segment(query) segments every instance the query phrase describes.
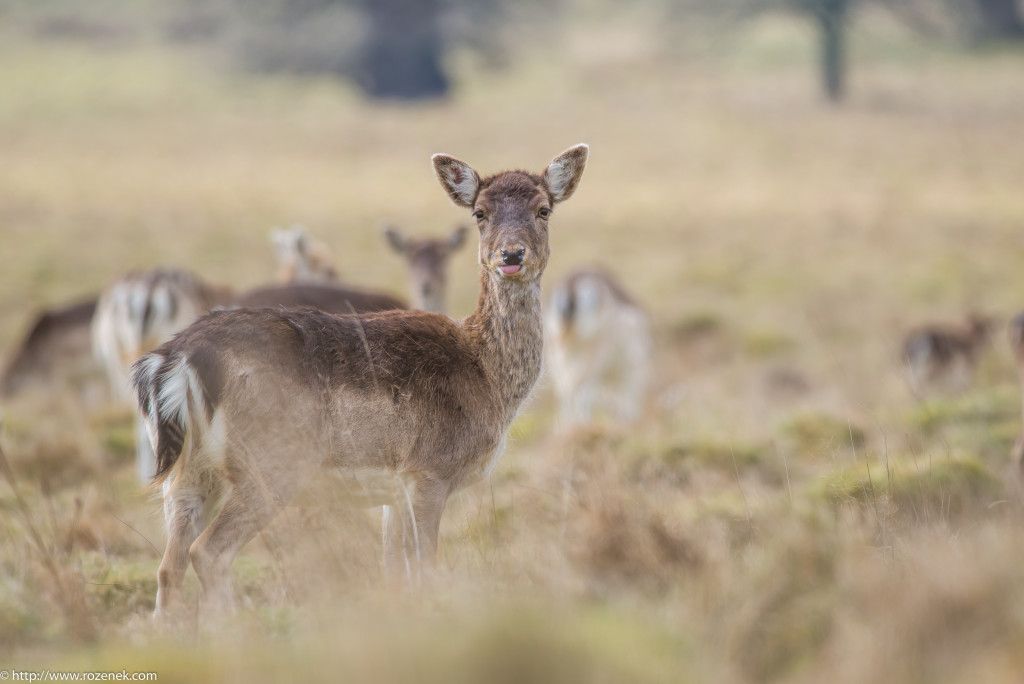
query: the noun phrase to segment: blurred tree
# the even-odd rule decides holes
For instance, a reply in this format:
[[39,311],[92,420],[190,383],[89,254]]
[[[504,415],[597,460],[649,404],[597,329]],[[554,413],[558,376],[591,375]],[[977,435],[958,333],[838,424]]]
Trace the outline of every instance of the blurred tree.
[[810,16],[818,28],[820,44],[820,66],[821,80],[824,92],[830,101],[839,102],[845,94],[846,68],[846,34],[851,5],[851,0],[792,0],[799,10]]
[[441,96],[448,92],[451,83],[442,68],[443,41],[440,30],[440,0],[360,0],[369,21],[367,35],[356,66],[356,80],[365,92],[371,96],[381,98],[417,99]]
[[1017,0],[973,0],[975,6],[977,25],[976,31],[977,37],[984,39],[1024,39],[1024,24],[1019,5]]
[[222,41],[247,67],[261,71],[326,72],[352,79],[367,95],[374,98],[414,100],[444,96],[452,85],[445,68],[445,56],[458,45],[486,55],[494,63],[503,46],[497,21],[505,17],[508,0],[175,0],[179,9],[165,29],[165,35],[181,41],[196,33],[191,27],[210,23],[209,17],[217,19],[214,30],[202,32],[203,39]]

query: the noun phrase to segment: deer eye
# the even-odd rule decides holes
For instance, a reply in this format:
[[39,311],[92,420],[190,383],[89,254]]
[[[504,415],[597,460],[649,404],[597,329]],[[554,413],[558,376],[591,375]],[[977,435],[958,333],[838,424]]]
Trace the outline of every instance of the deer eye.
[[550,215],[551,209],[547,207],[543,207],[538,210],[538,216],[542,219],[547,219]]
[[483,219],[485,215],[483,211],[482,210],[478,210],[473,213],[474,217],[479,221]]

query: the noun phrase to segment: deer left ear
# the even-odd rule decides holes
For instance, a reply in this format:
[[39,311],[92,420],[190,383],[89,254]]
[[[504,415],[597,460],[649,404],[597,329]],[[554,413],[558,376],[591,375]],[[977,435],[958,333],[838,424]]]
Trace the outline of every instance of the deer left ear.
[[589,146],[585,144],[579,144],[568,149],[555,158],[544,172],[543,179],[555,204],[569,199],[575,191],[585,169],[589,153]]
[[480,178],[473,168],[464,162],[445,154],[434,154],[432,158],[435,173],[442,186],[456,205],[468,208],[472,208],[479,190]]

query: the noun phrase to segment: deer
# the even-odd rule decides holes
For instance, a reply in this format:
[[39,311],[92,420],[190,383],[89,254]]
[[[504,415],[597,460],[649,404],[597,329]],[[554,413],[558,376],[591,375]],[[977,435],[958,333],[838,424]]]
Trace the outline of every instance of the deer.
[[[146,271],[133,271],[120,278],[100,296],[91,324],[94,354],[106,370],[116,399],[131,400],[128,381],[131,365],[213,308],[264,307],[310,307],[325,311],[341,313],[379,311],[406,307],[405,303],[387,294],[344,287],[337,284],[301,282],[261,287],[237,295],[229,288],[210,285],[190,271],[174,268],[159,268]],[[156,458],[151,448],[141,418],[136,425],[136,474],[139,482],[148,483],[156,474]]]
[[[116,279],[100,296],[91,320],[92,353],[106,371],[114,398],[121,401],[131,401],[129,378],[131,365],[145,353],[157,347],[205,313],[231,296],[229,291],[211,286],[189,270],[175,268],[157,268],[129,272]],[[143,422],[136,418],[136,475],[140,482],[148,482],[155,474],[156,458],[150,447]]]
[[543,342],[541,279],[549,258],[548,224],[555,207],[575,194],[590,151],[583,143],[559,154],[539,175],[518,169],[481,177],[470,165],[444,153],[432,156],[434,173],[453,204],[470,211],[478,226],[480,291],[475,311],[459,321],[435,312],[403,311],[339,315],[304,309],[240,309],[210,313],[134,364],[132,384],[158,460],[156,481],[163,490],[168,540],[159,569],[155,616],[175,615],[185,574],[191,564],[199,579],[204,611],[233,611],[229,570],[238,552],[319,474],[328,471],[358,496],[352,502],[382,506],[383,574],[415,583],[433,568],[442,513],[450,495],[487,477],[503,451],[508,429],[541,373]]
[[278,282],[283,284],[296,283],[329,283],[337,280],[337,274],[333,266],[333,258],[326,244],[311,237],[305,227],[297,223],[286,229],[271,229],[269,239],[278,262]]
[[469,229],[465,226],[459,226],[445,239],[423,239],[407,237],[395,227],[385,227],[382,232],[391,249],[404,258],[409,269],[411,302],[414,309],[446,313],[447,265],[449,257],[464,244]]
[[553,287],[545,317],[546,347],[545,358],[559,406],[559,420],[563,428],[590,423],[600,409],[619,421],[632,422],[639,418],[649,377],[650,358],[653,345],[648,314],[608,271],[601,269],[585,269],[570,272]]
[[958,385],[965,385],[975,366],[980,353],[989,343],[994,321],[986,317],[972,312],[963,325],[927,324],[910,331],[905,337],[902,349],[903,360],[909,367],[911,386],[915,393],[937,385],[942,381],[956,380]]
[[92,356],[90,326],[97,302],[96,298],[89,298],[76,303],[40,312],[5,366],[0,381],[0,397],[11,398],[33,386],[50,389],[65,385],[75,386],[85,399],[93,399],[103,395],[100,370]]

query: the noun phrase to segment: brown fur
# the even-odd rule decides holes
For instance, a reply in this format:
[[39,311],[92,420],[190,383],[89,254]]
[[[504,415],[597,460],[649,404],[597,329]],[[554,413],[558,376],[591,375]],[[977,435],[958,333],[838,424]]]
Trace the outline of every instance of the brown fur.
[[[550,206],[569,197],[579,178],[566,178],[563,166],[583,172],[588,148],[578,145],[554,160],[544,176],[509,171],[478,182],[479,177],[467,164],[441,154],[434,157],[435,173],[455,203],[472,208],[480,230],[481,291],[476,311],[461,322],[436,313],[395,311],[341,317],[308,310],[240,310],[210,314],[136,364],[134,380],[141,408],[155,436],[164,482],[169,542],[158,576],[158,613],[170,609],[189,563],[195,567],[208,602],[230,604],[229,568],[235,555],[273,516],[277,509],[304,488],[317,470],[326,466],[358,486],[361,473],[370,472],[384,482],[382,499],[366,494],[370,502],[385,502],[384,548],[386,567],[414,569],[433,560],[442,510],[450,493],[485,477],[502,449],[507,429],[540,374],[542,349],[540,279],[548,259],[547,214]],[[206,520],[223,497],[223,507],[207,528]]]
[[6,366],[0,381],[0,396],[11,397],[30,385],[46,386],[67,379],[62,376],[65,371],[73,375],[76,370],[89,369],[97,372],[99,368],[92,359],[90,323],[98,301],[94,298],[73,305],[40,313],[30,330]]
[[335,285],[306,283],[263,287],[251,290],[230,300],[227,306],[252,308],[263,307],[309,307],[330,313],[356,313],[382,311],[408,308],[406,303],[388,294],[357,289]]

